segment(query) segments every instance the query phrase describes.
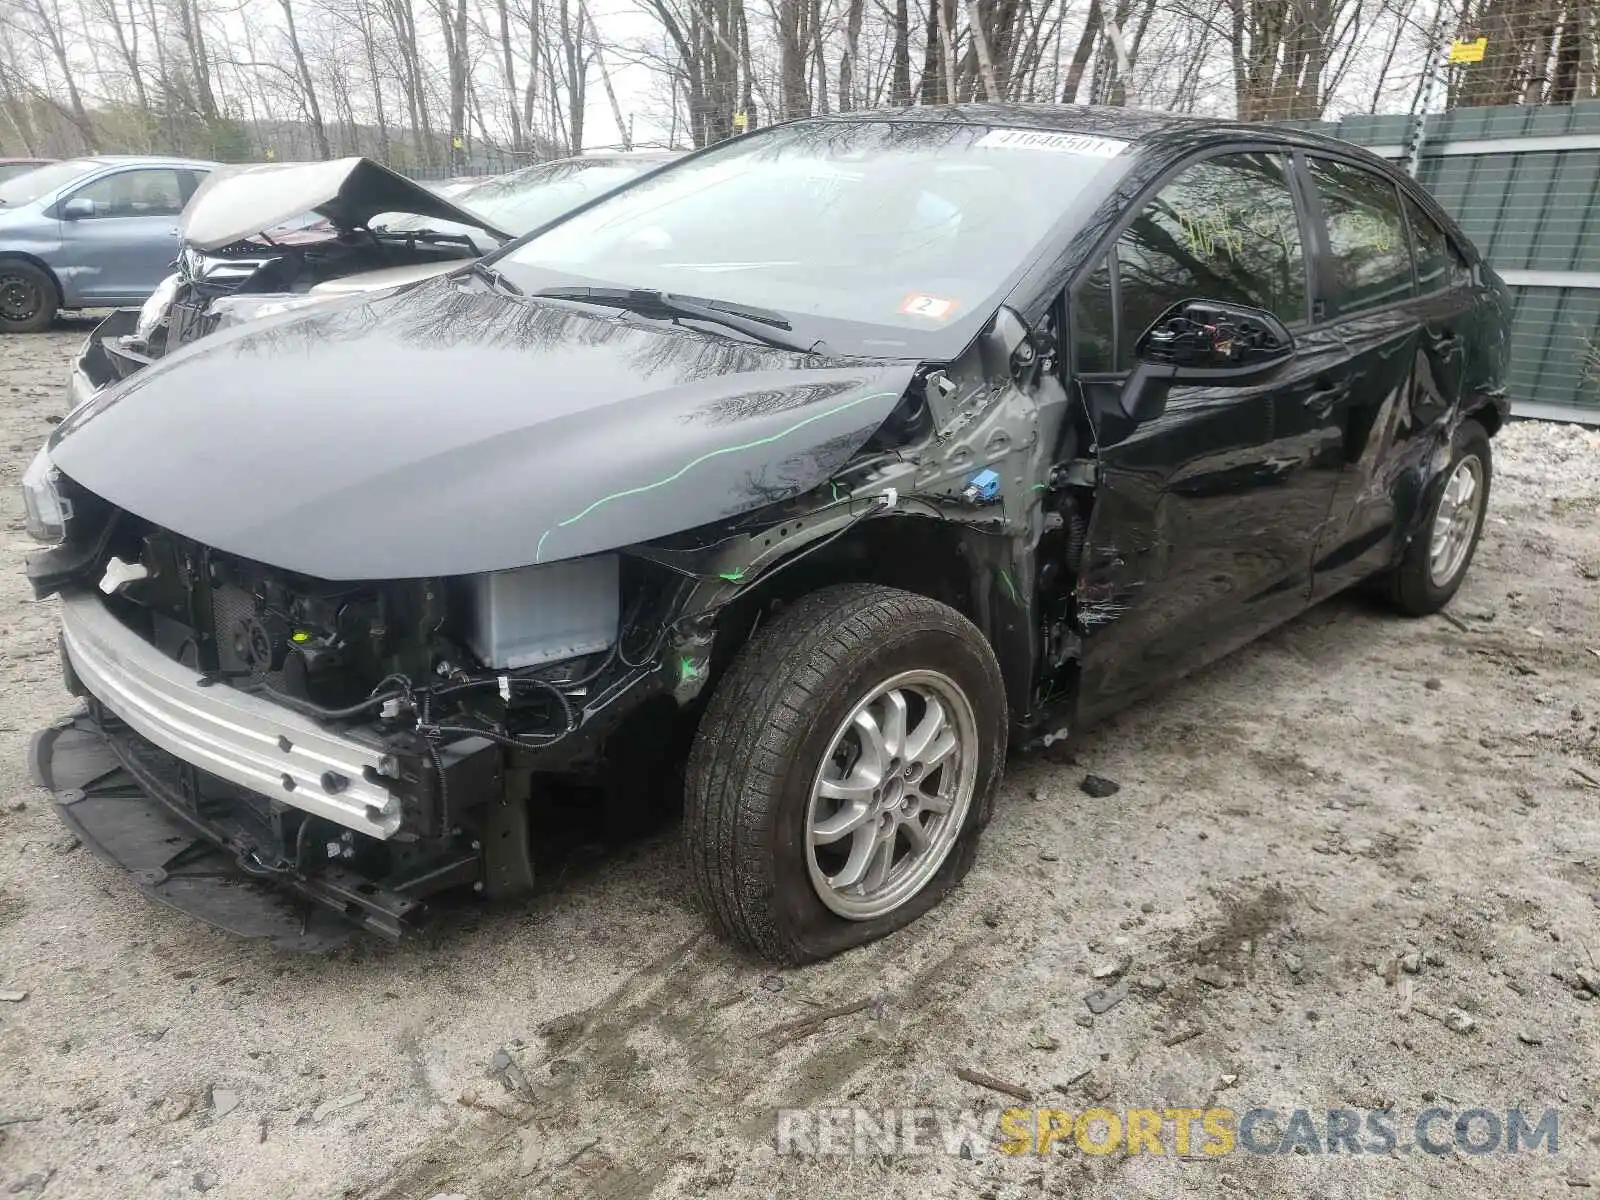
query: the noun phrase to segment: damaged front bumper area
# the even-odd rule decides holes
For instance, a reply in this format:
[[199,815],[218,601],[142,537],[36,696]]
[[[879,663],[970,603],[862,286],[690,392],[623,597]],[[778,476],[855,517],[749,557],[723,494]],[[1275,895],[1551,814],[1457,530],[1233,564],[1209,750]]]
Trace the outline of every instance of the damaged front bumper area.
[[70,370],[68,388],[69,408],[76,408],[100,390],[129,376],[151,363],[152,357],[131,343],[140,317],[138,309],[124,309],[113,312],[96,327],[85,341]]
[[[37,595],[60,595],[63,674],[86,711],[39,734],[31,751],[33,779],[53,794],[62,819],[99,855],[127,869],[147,895],[237,934],[297,949],[319,948],[360,929],[394,941],[418,930],[454,900],[519,898],[534,889],[536,857],[592,843],[622,826],[616,796],[648,796],[678,708],[702,687],[710,634],[689,626],[668,637],[666,624],[682,615],[683,587],[658,568],[633,567],[625,585],[612,555],[474,577],[335,584],[264,568],[95,509],[93,499],[76,490],[82,536],[29,560]],[[628,614],[617,609],[623,591],[632,597]]]
[[[95,852],[129,870],[145,893],[240,935],[268,938],[286,947],[308,949],[338,943],[357,927],[397,938],[427,916],[421,896],[449,877],[435,862],[422,872],[384,871],[382,884],[360,869],[375,859],[372,849],[401,833],[404,758],[369,740],[327,730],[308,717],[214,681],[166,657],[116,618],[93,592],[75,591],[62,595],[62,654],[69,690],[88,701],[88,712],[36,734],[30,755],[34,781],[53,793],[62,818]],[[457,856],[453,878],[469,880],[478,869],[470,848]],[[430,782],[412,770],[411,785]]]

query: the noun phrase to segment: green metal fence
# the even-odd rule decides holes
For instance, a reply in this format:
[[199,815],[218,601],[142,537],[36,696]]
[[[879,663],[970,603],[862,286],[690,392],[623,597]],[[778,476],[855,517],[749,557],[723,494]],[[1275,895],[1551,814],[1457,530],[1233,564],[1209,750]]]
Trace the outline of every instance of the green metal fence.
[[[1600,208],[1600,100],[1562,106],[1459,109],[1427,117],[1417,178],[1438,198],[1506,280],[1514,295],[1512,390],[1516,415],[1600,424]],[[1400,159],[1413,122],[1409,116],[1363,116],[1304,126],[1360,144],[1386,157]]]

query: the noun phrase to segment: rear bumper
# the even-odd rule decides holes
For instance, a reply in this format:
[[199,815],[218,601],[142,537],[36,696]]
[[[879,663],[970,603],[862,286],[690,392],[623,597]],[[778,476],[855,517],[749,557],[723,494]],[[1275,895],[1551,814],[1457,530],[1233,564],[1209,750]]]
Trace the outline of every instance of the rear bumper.
[[67,662],[80,684],[95,700],[153,745],[208,774],[367,836],[383,840],[395,835],[401,823],[401,803],[383,783],[397,772],[396,764],[382,749],[330,731],[308,717],[223,684],[204,686],[193,671],[170,659],[118,621],[95,593],[76,591],[62,596],[62,643]]

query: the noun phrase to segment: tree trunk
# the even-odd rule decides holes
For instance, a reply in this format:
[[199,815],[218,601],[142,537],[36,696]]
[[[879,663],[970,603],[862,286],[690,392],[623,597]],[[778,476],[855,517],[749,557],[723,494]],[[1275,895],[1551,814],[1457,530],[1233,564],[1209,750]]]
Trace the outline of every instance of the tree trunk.
[[624,151],[632,151],[631,135],[623,116],[610,74],[605,65],[602,49],[597,30],[592,18],[588,17],[586,6],[582,6],[587,26],[589,39],[594,53],[596,65],[600,71],[603,87],[608,100]]
[[984,85],[986,99],[991,103],[1003,103],[1004,96],[998,85],[988,34],[985,28],[979,0],[967,0],[967,10],[971,35],[976,52]]
[[529,65],[529,74],[523,97],[523,113],[522,122],[525,135],[531,142],[533,138],[537,105],[537,84],[542,47],[541,30],[541,10],[540,0],[530,0],[527,22]]
[[1061,101],[1065,104],[1076,104],[1088,62],[1100,33],[1102,16],[1100,0],[1090,0],[1085,26],[1073,55],[1062,91]]
[[924,57],[921,77],[919,81],[919,102],[923,105],[935,105],[949,102],[948,80],[942,81],[942,62],[940,50],[942,19],[942,0],[929,0],[924,33]]
[[186,50],[194,88],[195,100],[201,116],[208,122],[215,122],[220,115],[212,85],[209,54],[206,47],[202,15],[198,6],[199,0],[178,0],[180,20],[180,36]]
[[288,39],[296,66],[314,141],[319,158],[325,161],[333,157],[314,83],[298,34],[293,11],[292,0],[280,0],[280,5],[284,14]]
[[501,55],[500,64],[506,99],[507,114],[512,150],[520,150],[524,144],[510,28],[510,17],[508,0],[495,0]]
[[904,106],[911,104],[911,93],[909,51],[909,23],[908,0],[895,0],[892,61],[891,105]]
[[807,87],[807,56],[810,39],[809,22],[810,7],[807,0],[779,0],[777,13],[778,27],[781,114],[785,119],[810,115],[810,99]]
[[829,115],[828,84],[828,75],[822,30],[821,0],[810,0],[810,11],[809,20],[812,42],[812,60],[816,75],[816,80],[813,92],[816,110],[819,115]]
[[68,95],[69,107],[68,116],[79,135],[87,152],[93,153],[97,148],[97,135],[83,100],[66,46],[66,33],[59,5],[52,3],[48,10],[42,0],[32,0],[32,13],[41,27],[34,33],[42,37],[64,78]]
[[838,107],[842,113],[854,110],[855,63],[864,15],[864,0],[849,0],[846,18],[846,41],[839,68],[838,95]]

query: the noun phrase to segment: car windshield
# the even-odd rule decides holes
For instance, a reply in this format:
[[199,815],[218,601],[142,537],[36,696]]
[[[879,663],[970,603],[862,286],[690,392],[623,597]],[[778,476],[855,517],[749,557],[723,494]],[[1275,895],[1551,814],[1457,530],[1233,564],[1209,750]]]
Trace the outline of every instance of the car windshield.
[[[589,200],[614,189],[660,163],[656,160],[587,162],[579,160],[565,160],[532,166],[470,186],[449,196],[452,202],[478,215],[493,226],[515,235],[524,234]],[[385,229],[396,231],[441,227],[437,219],[418,216],[408,216],[382,222]]]
[[43,164],[36,162],[6,162],[0,161],[0,182],[11,180],[23,174],[36,170]]
[[[651,289],[767,307],[801,319],[807,315],[902,330],[934,330],[984,309],[1103,166],[1129,143],[1085,135],[915,121],[797,123],[744,139],[671,167],[520,245],[495,264],[526,291],[571,284]],[[872,338],[875,343],[904,346],[904,339]]]
[[0,184],[0,204],[13,207],[30,202],[53,191],[79,177],[97,169],[101,164],[91,160],[69,160],[39,167]]
[[454,201],[514,234],[523,234],[598,196],[615,189],[659,163],[655,161],[585,163],[564,161],[544,164],[485,182],[458,194]]

